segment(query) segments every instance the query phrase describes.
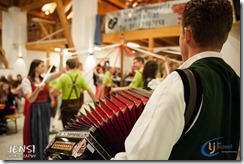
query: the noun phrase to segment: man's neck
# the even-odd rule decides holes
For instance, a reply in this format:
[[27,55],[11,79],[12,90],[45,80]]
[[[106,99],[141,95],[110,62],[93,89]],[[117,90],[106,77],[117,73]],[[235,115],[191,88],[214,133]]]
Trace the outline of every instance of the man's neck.
[[185,61],[191,57],[203,52],[210,51],[220,52],[221,50],[220,49],[208,48],[196,48],[194,49],[190,49],[188,54],[187,59],[183,60]]

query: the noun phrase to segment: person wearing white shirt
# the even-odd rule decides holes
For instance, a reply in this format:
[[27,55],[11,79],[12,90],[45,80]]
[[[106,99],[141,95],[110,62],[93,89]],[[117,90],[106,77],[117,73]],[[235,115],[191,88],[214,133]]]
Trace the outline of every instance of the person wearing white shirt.
[[240,79],[233,70],[221,57],[221,49],[227,38],[233,22],[232,11],[232,6],[228,0],[190,0],[186,5],[184,10],[180,27],[180,36],[179,40],[182,57],[184,62],[178,69],[188,68],[197,74],[197,76],[200,80],[200,84],[202,93],[201,105],[195,118],[193,123],[186,133],[182,134],[185,124],[184,116],[186,105],[184,97],[184,88],[181,77],[175,70],[165,78],[155,89],[144,109],[124,143],[125,151],[117,153],[111,160],[204,160],[223,159],[236,160],[240,137]]

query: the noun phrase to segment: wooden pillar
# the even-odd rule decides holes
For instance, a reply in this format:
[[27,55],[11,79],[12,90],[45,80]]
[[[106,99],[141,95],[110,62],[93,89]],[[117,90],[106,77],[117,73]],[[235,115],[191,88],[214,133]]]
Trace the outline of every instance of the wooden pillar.
[[121,43],[120,47],[121,55],[120,53],[121,59],[121,71],[120,74],[121,72],[121,76],[120,79],[121,77],[120,85],[122,88],[123,84],[123,76],[124,62],[124,35],[122,32],[120,38],[121,39]]

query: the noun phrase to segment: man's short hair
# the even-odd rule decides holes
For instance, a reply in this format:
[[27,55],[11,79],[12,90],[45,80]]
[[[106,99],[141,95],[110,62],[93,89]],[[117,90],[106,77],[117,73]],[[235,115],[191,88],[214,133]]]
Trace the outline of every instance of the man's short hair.
[[142,63],[143,65],[144,63],[144,58],[143,58],[139,56],[136,57],[132,60],[137,60],[137,61]]
[[68,59],[66,62],[66,66],[67,64],[69,68],[72,69],[76,68],[76,63],[75,59]]
[[228,34],[231,29],[233,22],[233,16],[232,9],[233,11],[231,4],[229,0],[191,0],[186,4],[182,17],[182,28],[189,26],[191,27],[193,35],[193,37],[198,45],[198,46],[202,47],[221,48],[226,40]]

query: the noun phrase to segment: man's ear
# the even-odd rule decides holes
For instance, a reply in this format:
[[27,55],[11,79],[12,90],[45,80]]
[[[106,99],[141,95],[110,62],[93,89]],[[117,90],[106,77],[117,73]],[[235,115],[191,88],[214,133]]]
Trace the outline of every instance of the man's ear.
[[192,32],[191,28],[188,27],[184,27],[184,37],[186,42],[190,42],[193,36],[192,37]]

